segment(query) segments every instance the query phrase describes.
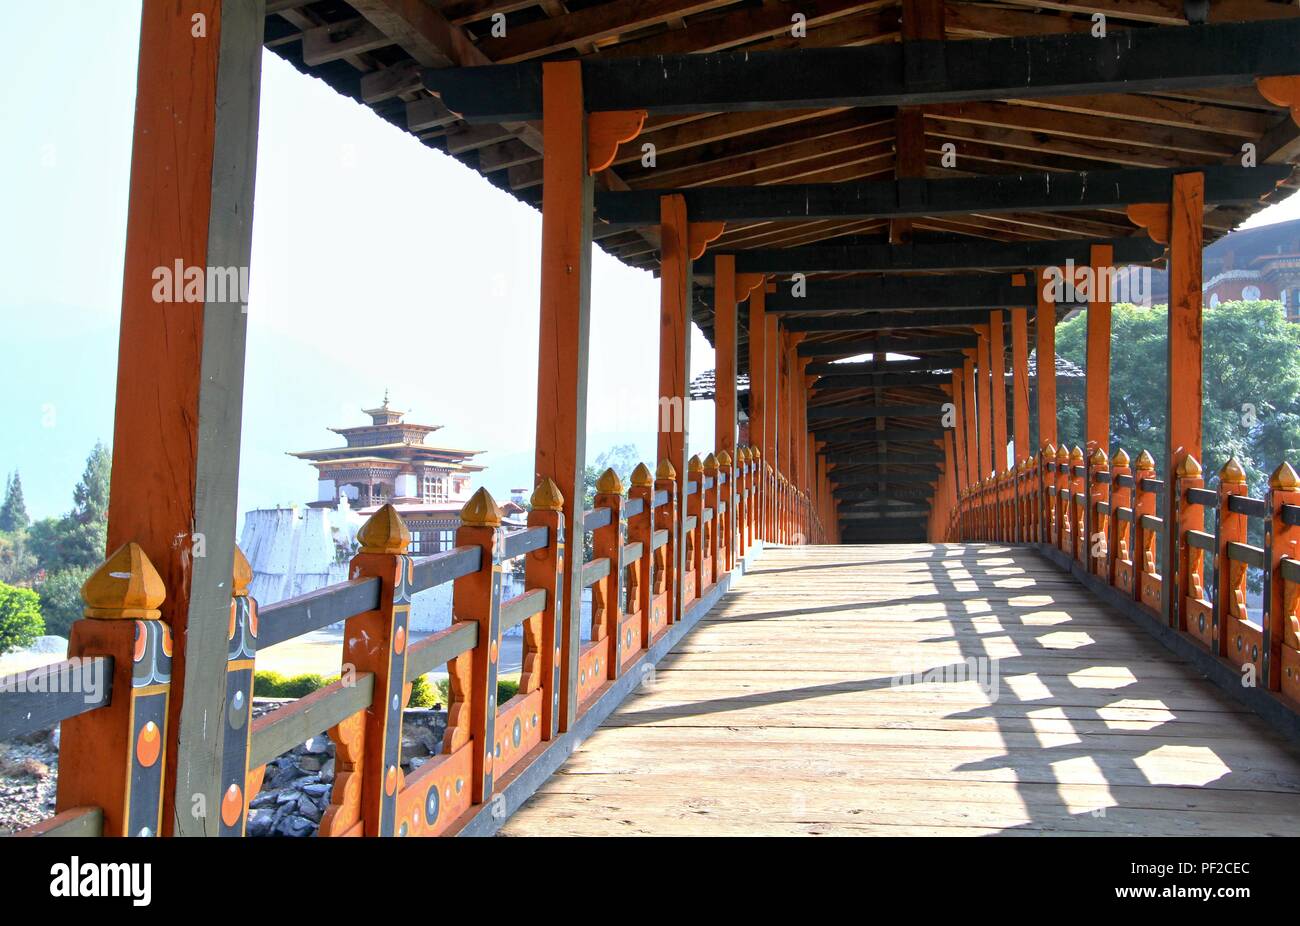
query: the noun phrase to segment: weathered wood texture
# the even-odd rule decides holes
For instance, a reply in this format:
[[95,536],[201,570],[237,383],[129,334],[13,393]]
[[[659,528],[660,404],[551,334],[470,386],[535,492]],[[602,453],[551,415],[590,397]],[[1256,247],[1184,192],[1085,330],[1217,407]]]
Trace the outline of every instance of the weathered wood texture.
[[[653,683],[623,705],[502,829],[505,835],[1085,834],[1090,835],[1300,835],[1300,758],[1260,722],[1053,566],[1026,550],[992,545],[916,545],[768,549],[754,571],[659,665]],[[997,698],[990,698],[976,682],[895,686],[894,676],[951,666],[971,659],[998,658]]]

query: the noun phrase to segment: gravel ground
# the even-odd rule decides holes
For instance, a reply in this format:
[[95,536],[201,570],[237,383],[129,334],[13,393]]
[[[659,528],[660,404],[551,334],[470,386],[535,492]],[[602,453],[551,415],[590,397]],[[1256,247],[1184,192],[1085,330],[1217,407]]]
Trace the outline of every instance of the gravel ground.
[[47,731],[9,743],[0,743],[0,836],[39,822],[54,814],[58,762],[57,729],[52,732]]

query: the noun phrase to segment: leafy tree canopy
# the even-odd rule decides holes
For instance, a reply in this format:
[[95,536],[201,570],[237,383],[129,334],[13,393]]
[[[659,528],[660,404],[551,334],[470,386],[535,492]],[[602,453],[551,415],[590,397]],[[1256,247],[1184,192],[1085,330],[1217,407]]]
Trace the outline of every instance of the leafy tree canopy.
[[0,583],[0,654],[28,646],[45,632],[37,594],[31,590]]
[[0,506],[0,532],[11,533],[25,530],[30,522],[26,508],[19,474],[15,471],[7,481],[4,499]]

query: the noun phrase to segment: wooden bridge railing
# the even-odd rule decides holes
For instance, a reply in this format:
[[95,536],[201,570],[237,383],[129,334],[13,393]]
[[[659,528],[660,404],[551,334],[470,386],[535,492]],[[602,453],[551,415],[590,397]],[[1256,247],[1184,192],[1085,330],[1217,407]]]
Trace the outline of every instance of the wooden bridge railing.
[[[454,549],[419,559],[408,555],[410,534],[395,507],[384,505],[359,531],[349,580],[260,609],[247,592],[253,574],[241,552],[236,555],[223,702],[213,713],[225,723],[221,761],[224,785],[218,808],[221,835],[245,835],[249,799],[259,791],[267,762],[324,731],[336,745],[336,776],[319,835],[453,835],[583,715],[617,679],[636,671],[647,651],[762,543],[826,539],[812,506],[760,459],[757,450],[741,447],[734,462],[725,451],[690,460],[682,504],[671,464],[662,461],[654,474],[642,463],[631,474],[628,493],[612,469],[601,476],[583,526],[592,538],[593,558],[576,566],[592,596],[590,639],[583,643],[577,607],[566,627],[562,599],[566,561],[561,491],[547,478],[534,491],[526,529],[506,532],[491,494],[481,488],[464,507]],[[165,832],[167,725],[172,638],[157,609],[166,595],[162,580],[140,547],[129,543],[112,555],[84,586],[85,617],[72,628],[68,661],[0,679],[0,739],[63,723],[56,815],[19,835],[151,835]],[[340,679],[275,712],[253,719],[252,700],[256,651],[344,621]],[[406,777],[400,762],[402,715],[415,679],[445,664],[449,675],[448,725],[441,753]],[[410,644],[409,615],[414,594],[453,582],[453,622],[447,629]],[[523,625],[523,659],[517,695],[496,704],[500,646],[505,631]],[[503,569],[523,557],[525,591],[503,600]],[[77,682],[77,673],[98,673],[107,682],[93,693]],[[177,813],[191,812],[191,800],[176,796]],[[685,549],[684,568],[678,571],[677,549]],[[209,812],[198,800],[192,812]]]
[[[1283,695],[1290,710],[1300,710],[1300,477],[1286,461],[1272,473],[1264,499],[1249,497],[1244,469],[1232,458],[1219,471],[1217,488],[1207,488],[1199,461],[1186,454],[1177,467],[1173,495],[1167,495],[1165,481],[1156,478],[1153,456],[1143,450],[1131,470],[1129,454],[1119,448],[1111,459],[1098,447],[1085,463],[1083,450],[1046,445],[1038,455],[1020,461],[1013,470],[979,483],[961,497],[949,520],[947,539],[1039,544],[1054,550],[1085,573],[1113,588],[1172,630],[1196,641],[1205,651],[1241,672],[1248,685]],[[1249,569],[1259,569],[1262,605],[1258,619],[1247,611]],[[1254,533],[1263,545],[1249,543],[1252,522],[1260,526]],[[1172,575],[1162,575],[1162,562],[1173,563]],[[1175,499],[1172,512],[1165,510],[1167,497]]]

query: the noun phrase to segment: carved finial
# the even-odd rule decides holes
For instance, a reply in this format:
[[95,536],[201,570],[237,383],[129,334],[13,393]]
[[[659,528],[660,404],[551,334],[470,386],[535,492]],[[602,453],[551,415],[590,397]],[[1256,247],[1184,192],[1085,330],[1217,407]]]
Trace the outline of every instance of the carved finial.
[[1270,477],[1269,483],[1270,489],[1281,491],[1294,491],[1300,488],[1300,477],[1289,463],[1284,461],[1274,472]]
[[233,579],[232,596],[237,597],[247,597],[249,587],[253,577],[253,571],[247,559],[237,544],[234,548]]
[[654,476],[649,469],[644,463],[638,463],[630,475],[630,482],[633,487],[649,487],[653,485],[654,480]]
[[693,455],[688,461],[688,473],[698,473],[702,471],[703,467],[702,461],[698,455]]
[[1095,467],[1106,466],[1109,462],[1105,450],[1099,446],[1095,450],[1090,458],[1090,464]]
[[723,468],[729,468],[732,463],[732,458],[725,449],[719,451],[717,455],[717,465]]
[[707,454],[702,463],[703,469],[707,472],[716,472],[718,465],[717,459],[713,453]]
[[1069,458],[1072,463],[1077,464],[1081,464],[1084,460],[1084,454],[1082,448],[1077,444],[1070,452]]
[[622,481],[612,467],[606,469],[596,482],[595,489],[598,494],[615,495],[621,495],[623,491]]
[[1024,472],[1026,468],[1026,463],[1024,460],[1020,460],[1016,466],[1016,471],[1020,473]]
[[117,549],[99,568],[94,571],[82,586],[82,596],[85,603],[84,616],[88,618],[154,620],[160,619],[159,607],[165,597],[165,587],[161,577],[139,544],[130,542]]
[[501,512],[492,496],[485,487],[480,487],[463,506],[460,515],[461,523],[466,526],[495,528],[501,525]]
[[1136,469],[1139,471],[1154,471],[1155,467],[1154,459],[1148,451],[1144,449],[1140,453],[1136,462]]
[[657,466],[655,475],[657,480],[675,480],[677,476],[676,471],[670,460],[665,458],[660,461]]
[[1114,465],[1117,467],[1128,467],[1130,463],[1129,455],[1121,448],[1116,450],[1113,460]]
[[1187,479],[1201,479],[1201,461],[1197,459],[1189,453],[1182,460],[1178,465],[1178,474],[1180,478]]
[[755,460],[761,458],[761,451],[756,445],[750,448]]
[[564,498],[560,490],[553,480],[548,477],[543,477],[532,494],[530,500],[531,507],[536,510],[559,511],[563,509]]
[[[1224,485],[1246,485],[1246,475],[1240,463],[1232,455],[1219,472],[1220,483]],[[1200,466],[1189,453],[1179,467],[1179,476],[1184,475],[1182,469],[1187,460],[1192,460],[1196,467],[1196,475],[1200,475]]]
[[357,540],[360,545],[360,552],[368,554],[400,554],[406,552],[410,541],[410,533],[400,516],[392,504],[385,504],[370,517],[357,533]]
[[1063,444],[1058,449],[1056,459],[1058,463],[1069,463],[1070,459],[1070,452],[1068,447]]
[[1055,459],[1057,451],[1054,445],[1049,440],[1043,444],[1042,453],[1045,459]]

